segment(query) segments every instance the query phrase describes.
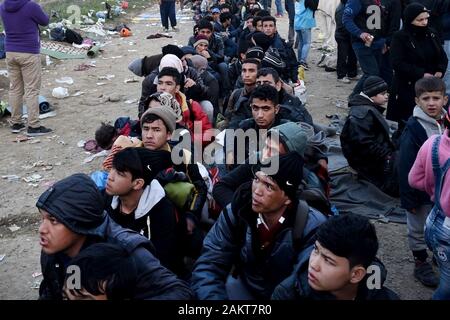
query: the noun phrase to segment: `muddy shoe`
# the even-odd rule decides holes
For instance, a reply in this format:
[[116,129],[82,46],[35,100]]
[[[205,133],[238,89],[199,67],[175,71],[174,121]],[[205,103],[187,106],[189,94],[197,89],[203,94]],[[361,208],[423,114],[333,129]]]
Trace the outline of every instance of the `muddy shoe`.
[[44,127],[45,126],[41,126],[36,128],[28,127],[27,134],[27,136],[41,136],[49,133],[52,132],[52,129]]
[[436,288],[439,284],[439,279],[433,269],[430,263],[426,261],[424,262],[416,262],[416,265],[414,270],[414,274],[415,278],[421,282],[424,286],[431,287]]
[[23,123],[19,123],[17,124],[13,124],[11,127],[11,132],[14,133],[19,133],[23,130],[25,129],[25,125]]

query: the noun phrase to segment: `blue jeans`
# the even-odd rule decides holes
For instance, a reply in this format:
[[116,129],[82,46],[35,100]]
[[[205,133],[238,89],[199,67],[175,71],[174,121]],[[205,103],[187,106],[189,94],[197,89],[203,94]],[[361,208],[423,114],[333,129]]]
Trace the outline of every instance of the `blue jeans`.
[[306,62],[307,57],[310,49],[311,43],[311,29],[302,29],[296,31],[298,36],[299,41],[298,46],[298,61],[301,62]]
[[169,18],[170,20],[171,27],[175,27],[177,23],[176,21],[175,2],[176,1],[162,1],[160,7],[160,12],[162,24],[164,28],[168,29],[169,27]]
[[281,0],[275,0],[276,10],[277,10],[277,14],[283,15],[284,11],[283,13],[283,7],[281,3]]
[[[447,69],[443,79],[446,85],[446,91],[447,95],[450,95],[450,62],[447,66]],[[445,40],[444,43],[443,47],[449,61],[450,61],[450,40]]]
[[357,42],[352,44],[352,46],[359,62],[361,68],[363,72],[363,75],[356,85],[351,95],[355,95],[360,93],[362,91],[364,82],[369,76],[379,76],[380,74],[381,52],[381,48],[366,47],[364,44]]
[[450,228],[444,226],[445,217],[442,211],[434,207],[427,218],[425,226],[425,240],[428,246],[433,252],[438,264],[440,272],[440,278],[439,285],[432,297],[433,300],[450,300]]

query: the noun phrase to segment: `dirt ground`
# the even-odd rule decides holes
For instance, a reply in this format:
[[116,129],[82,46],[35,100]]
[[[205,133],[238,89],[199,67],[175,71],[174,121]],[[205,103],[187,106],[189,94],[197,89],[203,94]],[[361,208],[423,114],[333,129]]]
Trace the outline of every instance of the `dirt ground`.
[[[180,24],[181,32],[172,34],[172,39],[165,38],[146,40],[146,36],[152,33],[160,32],[160,26],[152,26],[148,21],[129,25],[133,32],[133,36],[128,38],[110,38],[110,43],[105,46],[103,54],[95,58],[96,67],[85,71],[73,71],[74,67],[89,60],[73,60],[55,61],[49,66],[44,66],[41,94],[47,98],[56,110],[57,116],[43,120],[43,125],[54,129],[54,134],[19,143],[15,142],[16,135],[10,134],[8,120],[3,118],[0,124],[0,176],[17,175],[21,178],[15,181],[0,178],[0,299],[36,299],[38,295],[38,285],[42,277],[38,275],[40,271],[39,258],[38,230],[39,216],[35,206],[36,200],[49,183],[77,172],[89,173],[99,169],[102,159],[94,159],[91,163],[83,164],[83,160],[89,155],[76,145],[81,140],[93,139],[95,130],[102,121],[113,121],[116,117],[126,115],[137,118],[137,102],[127,104],[127,100],[138,99],[140,95],[141,81],[132,83],[124,83],[125,79],[133,76],[126,67],[133,58],[160,53],[160,48],[169,43],[185,45],[192,31],[192,21]],[[388,269],[387,286],[398,292],[402,299],[430,299],[432,291],[419,284],[413,277],[413,260],[407,246],[406,225],[376,223],[380,242],[379,256]],[[336,106],[336,101],[344,101],[355,83],[345,84],[337,82],[335,73],[328,73],[316,66],[321,54],[319,50],[318,31],[315,29],[313,36],[314,41],[309,60],[311,68],[306,74],[306,83],[308,90],[308,109],[316,121],[327,124],[326,114],[345,114],[345,110]],[[71,85],[64,85],[72,95],[77,91],[83,91],[84,95],[58,100],[51,96],[52,89],[61,85],[54,80],[69,75],[75,82]],[[7,100],[8,79],[0,75],[0,100]],[[33,186],[21,179],[38,173],[44,179]],[[278,29],[283,37],[287,37],[287,17],[280,18]],[[115,75],[111,80],[99,80],[98,76]],[[0,59],[0,70],[6,69],[5,61]],[[156,12],[157,8],[153,6],[144,12]],[[114,100],[121,100],[117,102],[111,102],[107,99]],[[107,84],[99,86],[98,81]]]

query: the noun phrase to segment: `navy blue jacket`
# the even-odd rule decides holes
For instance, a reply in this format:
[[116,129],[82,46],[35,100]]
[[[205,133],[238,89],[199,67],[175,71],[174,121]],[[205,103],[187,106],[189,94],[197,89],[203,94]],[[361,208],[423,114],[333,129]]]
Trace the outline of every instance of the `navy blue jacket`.
[[431,204],[430,198],[427,193],[411,188],[408,182],[408,175],[416,159],[419,149],[428,138],[425,130],[415,117],[411,116],[408,121],[401,137],[398,166],[399,179],[401,206],[406,209],[411,210],[425,204]]

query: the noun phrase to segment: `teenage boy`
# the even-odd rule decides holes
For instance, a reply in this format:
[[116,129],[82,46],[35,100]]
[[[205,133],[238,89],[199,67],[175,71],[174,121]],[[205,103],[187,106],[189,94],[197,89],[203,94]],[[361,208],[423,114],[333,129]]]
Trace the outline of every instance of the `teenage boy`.
[[398,179],[395,164],[395,147],[391,140],[389,133],[389,127],[382,115],[385,109],[385,105],[388,99],[387,91],[388,87],[385,81],[379,77],[375,76],[370,76],[364,83],[362,92],[350,98],[349,103],[350,111],[347,119],[344,125],[340,138],[343,153],[349,164],[358,174],[359,178],[367,180],[372,183],[386,193],[393,196],[398,196]]
[[[320,226],[316,234],[316,240],[308,260],[299,263],[296,272],[280,284],[275,290],[272,299],[293,300],[293,299],[306,300],[397,300],[398,296],[391,290],[383,286],[387,273],[385,267],[376,257],[379,246],[375,228],[367,218],[352,213],[333,217]],[[372,275],[370,270],[374,270]]]
[[429,196],[424,192],[411,188],[408,182],[408,175],[414,163],[420,148],[427,139],[436,134],[442,134],[444,130],[443,121],[445,114],[443,107],[447,104],[448,98],[446,95],[446,84],[439,78],[433,77],[419,79],[415,84],[416,98],[416,105],[414,109],[413,114],[409,119],[403,132],[401,138],[398,167],[401,205],[407,210],[408,242],[414,257],[415,262],[414,275],[424,286],[435,287],[439,284],[439,280],[432,267],[428,261],[427,246],[424,239],[424,228],[426,219],[432,207],[432,203]]

